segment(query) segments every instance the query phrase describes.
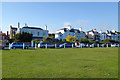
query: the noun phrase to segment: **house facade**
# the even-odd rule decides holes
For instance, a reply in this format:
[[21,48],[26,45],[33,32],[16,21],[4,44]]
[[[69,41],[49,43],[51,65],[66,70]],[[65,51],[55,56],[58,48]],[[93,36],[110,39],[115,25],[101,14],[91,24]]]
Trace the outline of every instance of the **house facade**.
[[91,40],[92,39],[96,41],[99,41],[100,37],[99,32],[96,31],[96,29],[89,31],[85,33],[87,38],[89,39],[87,40]]
[[20,23],[18,23],[18,28],[17,28],[10,26],[10,39],[14,38],[15,35],[20,32],[27,32],[32,34],[33,35],[33,39],[42,39],[44,37],[48,37],[48,34],[47,25],[45,25],[45,30],[41,29],[43,28],[33,27],[26,26],[28,25],[26,23],[25,26],[21,28],[20,27]]
[[82,31],[82,28],[77,29],[73,29],[72,27],[72,30],[70,25],[66,26],[65,28],[57,30],[55,36],[56,39],[61,40],[66,39],[68,35],[78,37],[76,38],[81,39],[85,38],[85,32]]
[[100,35],[100,41],[107,39],[105,38],[111,39],[116,41],[120,41],[120,32],[114,31],[116,30],[109,31],[107,30],[106,32],[102,32],[101,30]]

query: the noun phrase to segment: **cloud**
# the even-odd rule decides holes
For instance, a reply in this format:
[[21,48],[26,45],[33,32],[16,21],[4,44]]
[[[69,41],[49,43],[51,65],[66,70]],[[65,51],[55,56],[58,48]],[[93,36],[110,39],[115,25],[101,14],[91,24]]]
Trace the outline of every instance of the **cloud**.
[[64,27],[69,26],[67,25],[71,25],[71,23],[69,22],[64,22]]

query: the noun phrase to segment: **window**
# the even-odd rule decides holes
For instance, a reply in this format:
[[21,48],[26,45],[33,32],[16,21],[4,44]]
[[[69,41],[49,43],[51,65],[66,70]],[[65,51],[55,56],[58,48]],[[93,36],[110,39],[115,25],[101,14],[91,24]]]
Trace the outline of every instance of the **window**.
[[38,31],[38,35],[39,37],[39,33]]

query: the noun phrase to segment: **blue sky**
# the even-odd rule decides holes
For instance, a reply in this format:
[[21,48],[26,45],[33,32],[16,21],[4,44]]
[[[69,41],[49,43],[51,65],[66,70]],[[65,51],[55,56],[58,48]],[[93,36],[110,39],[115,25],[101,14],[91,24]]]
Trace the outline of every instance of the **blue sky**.
[[48,27],[49,32],[53,33],[54,32],[59,29],[64,28],[66,25],[71,24],[72,28],[76,28],[83,27],[81,28],[85,31],[88,31],[92,29],[97,29],[98,31],[102,29],[103,31],[115,29],[116,30],[118,30],[118,3],[116,2],[3,2],[2,5],[2,28],[3,32],[9,31],[9,27],[12,23],[13,26],[17,26],[17,22],[19,22],[21,23],[21,27],[25,25],[23,24],[27,22],[28,26],[36,26],[40,27],[44,29],[44,25],[47,25]]

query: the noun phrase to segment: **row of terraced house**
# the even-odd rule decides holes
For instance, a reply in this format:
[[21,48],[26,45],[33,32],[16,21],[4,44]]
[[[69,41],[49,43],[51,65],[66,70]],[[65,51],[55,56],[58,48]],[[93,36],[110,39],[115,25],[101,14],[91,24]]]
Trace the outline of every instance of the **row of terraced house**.
[[[68,35],[72,36],[76,36],[78,39],[82,39],[86,37],[87,37],[89,41],[90,40],[92,39],[96,41],[101,41],[107,39],[105,38],[111,39],[117,41],[119,41],[120,43],[120,32],[118,32],[114,30],[109,31],[107,30],[106,32],[102,32],[102,30],[98,32],[96,29],[93,29],[89,31],[85,32],[82,30],[82,27],[78,28],[80,29],[75,29],[70,26],[72,25],[69,25],[64,28],[57,30],[55,34],[55,38],[59,40],[61,40],[66,39]],[[30,26],[29,27],[26,23],[23,27],[19,25],[21,24],[18,22],[18,26],[17,27],[10,25],[10,32],[9,37],[10,39],[14,38],[15,35],[20,32],[28,32],[32,34],[33,34],[33,39],[42,39],[44,37],[49,37],[49,30],[47,30],[47,25],[45,25],[45,29],[39,28],[41,27]]]

